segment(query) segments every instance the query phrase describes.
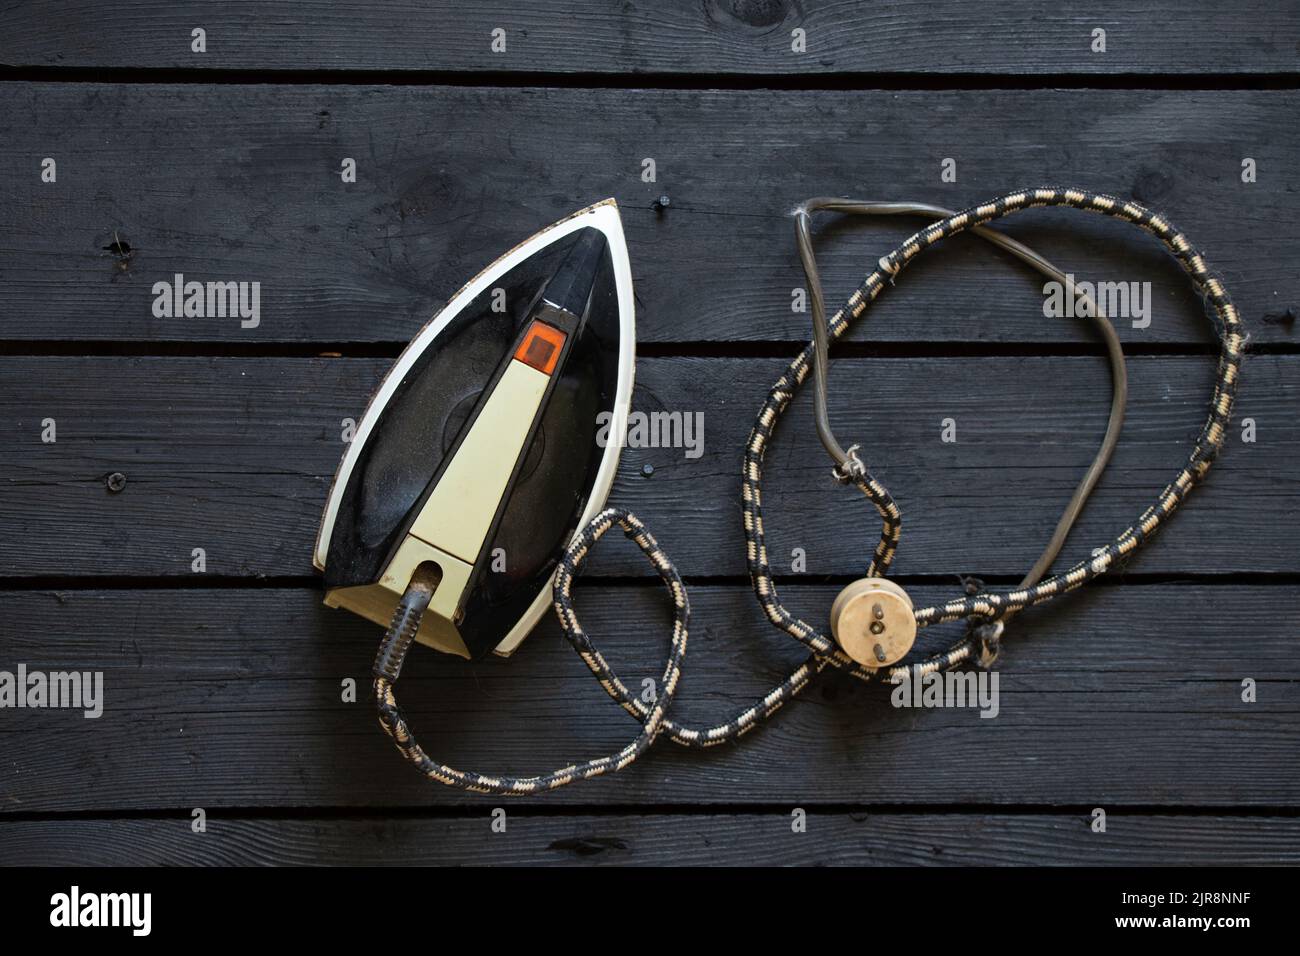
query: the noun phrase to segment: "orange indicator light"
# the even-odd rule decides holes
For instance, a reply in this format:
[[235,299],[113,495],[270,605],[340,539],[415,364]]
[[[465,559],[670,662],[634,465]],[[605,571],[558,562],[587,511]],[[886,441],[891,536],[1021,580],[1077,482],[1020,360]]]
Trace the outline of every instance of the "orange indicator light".
[[566,337],[565,332],[535,319],[527,331],[516,352],[514,358],[536,369],[546,375],[551,375],[558,362]]

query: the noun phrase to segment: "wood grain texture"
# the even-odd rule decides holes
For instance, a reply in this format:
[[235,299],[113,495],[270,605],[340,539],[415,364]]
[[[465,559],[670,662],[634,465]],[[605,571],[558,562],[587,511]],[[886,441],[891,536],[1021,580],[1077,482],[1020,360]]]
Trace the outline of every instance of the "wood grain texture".
[[[330,483],[342,452],[342,420],[359,416],[389,361],[384,359],[0,357],[0,420],[10,423],[0,445],[10,465],[0,502],[0,577],[163,576],[199,581],[191,571],[193,548],[204,548],[208,575],[250,577],[312,574],[311,551]],[[1109,403],[1108,370],[1103,357],[837,359],[831,373],[832,420],[843,441],[861,442],[866,460],[901,503],[904,519],[897,574],[1020,575],[1034,562],[1101,439]],[[697,459],[681,448],[627,448],[610,500],[640,515],[686,575],[746,575],[738,483],[742,450],[757,410],[785,364],[781,359],[661,358],[639,362],[634,411],[702,414],[703,446]],[[1129,573],[1294,572],[1300,511],[1288,483],[1300,442],[1294,411],[1300,392],[1300,358],[1259,355],[1245,363],[1237,416],[1223,458],[1180,513],[1126,566]],[[1122,532],[1176,474],[1204,420],[1214,369],[1213,358],[1168,357],[1129,358],[1130,408],[1118,452],[1066,547],[1062,562],[1075,562]],[[796,547],[804,550],[808,574],[861,574],[880,531],[876,513],[860,496],[835,484],[813,428],[810,390],[789,411],[769,452],[764,502],[769,545],[778,574],[791,572]],[[591,574],[648,576],[649,568],[636,550],[602,546],[591,561]],[[114,495],[104,480],[113,471],[126,475],[126,488]],[[1253,418],[1257,441],[1243,444],[1240,419]],[[42,444],[44,420],[56,421],[57,443]],[[946,418],[955,422],[956,442],[941,441]]]
[[[826,674],[768,724],[735,745],[690,752],[663,741],[627,771],[523,801],[470,795],[430,783],[411,770],[376,724],[365,688],[380,629],[344,612],[325,609],[310,589],[262,589],[0,592],[0,661],[43,670],[98,670],[104,673],[104,713],[98,720],[67,710],[10,710],[0,723],[0,812],[168,810],[299,807],[540,806],[903,806],[1106,807],[1230,807],[1285,808],[1300,805],[1300,779],[1294,759],[1300,676],[1295,650],[1300,590],[1293,586],[1156,585],[1090,588],[1015,619],[999,667],[999,713],[989,720],[973,709],[895,709],[886,686]],[[421,650],[409,657],[399,687],[400,700],[424,747],[451,764],[487,772],[533,773],[618,749],[632,736],[636,724],[606,697],[548,617],[515,657],[470,663]],[[760,697],[802,654],[799,645],[767,624],[747,587],[691,586],[694,617],[684,679],[673,716],[695,725],[727,718]],[[666,598],[653,586],[580,587],[577,603],[585,627],[631,687],[659,672],[671,621]],[[785,585],[782,597],[795,612],[821,621],[837,587]],[[922,632],[923,648],[942,646],[961,632],[948,626]],[[947,596],[949,588],[909,588],[919,602]],[[342,681],[358,681],[358,702],[342,703]],[[1257,681],[1257,703],[1241,701],[1244,678]]]
[[[54,10],[35,2],[7,4],[5,33],[0,38],[0,64],[37,66],[342,71],[519,71],[549,73],[790,74],[969,73],[1018,74],[1266,73],[1297,70],[1296,37],[1300,24],[1294,5],[1251,0],[1232,4],[1159,0],[1138,5],[1112,0],[1090,3],[1087,10],[1067,10],[1048,0],[944,3],[903,0],[870,3],[839,0],[665,0],[612,4],[591,0],[534,0],[527,4],[417,0],[378,4],[354,0],[309,5],[251,0],[173,4],[155,0],[108,7],[80,0]],[[198,25],[207,30],[207,53],[191,53],[191,30]],[[1091,52],[1092,30],[1107,30],[1106,53]],[[792,30],[806,30],[806,53],[792,53]],[[506,30],[505,52],[491,52],[492,30]]]
[[[0,710],[0,864],[1219,864],[1300,864],[1296,540],[1300,192],[1296,176],[1300,9],[1294,3],[1108,0],[1065,12],[1053,1],[786,0],[270,2],[0,4],[0,352],[0,654],[0,669],[102,670],[105,711]],[[742,445],[767,389],[808,333],[789,210],[814,194],[920,200],[958,207],[1041,182],[1112,192],[1162,209],[1221,272],[1255,343],[1224,459],[1178,517],[1121,573],[1014,620],[999,665],[999,713],[891,707],[889,689],[828,674],[744,743],[693,754],[663,741],[629,771],[519,803],[436,787],[411,772],[375,725],[366,684],[379,629],[321,604],[309,556],[347,418],[357,416],[397,350],[470,276],[535,230],[607,195],[618,199],[631,251],[639,317],[636,410],[703,413],[704,449],[628,448],[611,499],[641,515],[687,576],[695,618],[676,717],[695,724],[724,719],[765,692],[803,653],[765,621],[744,579],[738,474]],[[961,236],[924,257],[873,308],[832,370],[832,419],[901,501],[905,526],[896,571],[920,604],[957,596],[965,573],[1014,581],[1035,558],[1102,435],[1109,383],[1094,335],[1082,321],[1044,319],[1042,279],[976,240]],[[1202,421],[1212,379],[1211,335],[1199,300],[1154,240],[1119,222],[1040,209],[1000,225],[1082,279],[1151,283],[1151,325],[1116,324],[1130,351],[1131,406],[1120,449],[1062,559],[1075,560],[1124,529],[1180,466]],[[636,726],[606,698],[548,617],[514,659],[471,662],[415,651],[398,688],[409,718],[431,753],[472,769],[529,773],[617,749]],[[842,583],[862,572],[879,527],[868,505],[831,483],[803,395],[770,450],[765,513],[782,599],[820,625]],[[596,554],[577,596],[583,622],[631,686],[659,673],[670,621],[665,599],[632,546],[613,538]],[[824,220],[816,234],[828,299],[836,306],[917,222]],[[261,282],[261,322],[153,316],[154,282],[186,279]],[[951,626],[921,632],[922,652],[956,639]],[[490,809],[512,808],[507,837],[489,832]],[[808,809],[808,833],[790,833],[791,808]],[[1095,806],[1108,810],[1107,834],[1087,827]],[[190,832],[192,808],[208,811],[208,833]],[[208,577],[191,573],[192,549],[205,549]],[[339,181],[344,157],[358,161],[357,183]],[[40,181],[44,157],[58,161],[57,183]],[[957,161],[958,182],[940,183],[943,159]],[[190,52],[193,28],[207,31],[207,53]],[[1095,27],[1107,30],[1107,52],[1089,50]],[[793,30],[806,31],[807,54],[791,52]],[[1259,182],[1240,182],[1248,156]]]
[[[917,92],[620,90],[12,83],[0,87],[0,164],[11,194],[0,207],[0,338],[18,341],[221,342],[254,349],[273,343],[405,343],[465,281],[529,234],[591,202],[613,195],[622,207],[636,286],[640,342],[807,341],[810,316],[792,310],[792,290],[802,285],[789,210],[815,194],[921,200],[960,208],[1030,184],[1072,185],[1134,197],[1163,211],[1189,235],[1225,279],[1255,343],[1294,345],[1297,341],[1300,192],[1292,159],[1300,145],[1295,91],[990,90]],[[957,237],[922,257],[853,329],[852,339],[876,342],[1095,343],[1086,321],[1044,318],[1042,277],[972,237]],[[1070,210],[1035,210],[1007,221],[1005,228],[1084,280],[1150,282],[1150,327],[1119,321],[1120,332],[1133,346],[1210,341],[1208,322],[1186,278],[1155,240],[1131,226]],[[861,282],[871,264],[922,223],[913,219],[847,224],[827,218],[818,221],[818,252],[828,298],[837,305]],[[154,318],[152,286],[179,273],[189,279],[261,282],[261,325],[247,330],[232,318]],[[345,156],[359,163],[356,184],[339,181]],[[57,183],[40,181],[43,157],[57,159]],[[939,182],[944,158],[957,160],[957,183]],[[1245,157],[1257,161],[1258,183],[1240,182]],[[657,182],[641,181],[644,158],[655,159]],[[672,205],[659,215],[651,203],[664,193]]]
[[1300,823],[1293,817],[1167,816],[1111,813],[1106,834],[1092,833],[1087,813],[1039,815],[988,814],[829,813],[813,811],[807,815],[807,832],[792,833],[789,812],[752,814],[509,816],[506,834],[490,832],[490,816],[448,819],[251,819],[213,815],[204,834],[192,834],[188,819],[0,821],[0,865],[130,865],[457,866],[679,866],[802,865],[903,866],[1035,865],[1098,866],[1211,866],[1300,864]]

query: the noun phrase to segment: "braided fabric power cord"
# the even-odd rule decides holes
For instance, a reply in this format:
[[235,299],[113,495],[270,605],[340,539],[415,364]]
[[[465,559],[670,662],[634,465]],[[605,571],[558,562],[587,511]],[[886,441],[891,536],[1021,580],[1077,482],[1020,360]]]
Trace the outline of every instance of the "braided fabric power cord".
[[[376,661],[374,682],[381,724],[416,768],[438,782],[478,792],[510,794],[533,793],[628,766],[662,733],[683,746],[704,747],[736,739],[763,721],[800,692],[827,665],[867,681],[880,674],[891,683],[947,669],[975,659],[986,665],[995,657],[1004,621],[1012,614],[1072,590],[1102,574],[1146,543],[1204,476],[1222,448],[1236,390],[1245,341],[1239,317],[1220,280],[1210,273],[1203,257],[1167,219],[1135,203],[1081,190],[1046,187],[1022,190],[945,217],[915,233],[883,258],[826,326],[792,362],[770,390],[745,447],[742,482],[742,506],[749,573],[756,596],[770,622],[808,648],[811,655],[758,702],[726,722],[704,730],[684,726],[667,717],[680,677],[689,631],[689,606],[679,573],[643,524],[628,512],[610,507],[577,532],[561,559],[554,583],[554,607],[566,637],[609,695],[643,726],[639,737],[616,754],[529,778],[495,777],[455,770],[429,758],[413,739],[391,690],[411,636],[428,601],[414,581],[400,603]],[[985,592],[913,611],[918,627],[964,619],[980,623],[947,650],[916,662],[877,669],[861,666],[842,652],[825,632],[790,613],[779,601],[767,554],[762,514],[761,486],[764,457],[776,425],[815,366],[823,389],[828,338],[837,340],[911,260],[938,241],[1030,207],[1063,206],[1106,215],[1134,223],[1159,238],[1181,264],[1212,311],[1221,348],[1209,414],[1186,464],[1146,510],[1111,543],[1059,574],[1037,582],[1055,555],[1051,545],[1021,586],[1008,592]],[[572,586],[592,547],[616,523],[644,551],[671,592],[674,606],[673,635],[660,693],[652,706],[635,698],[583,632],[572,603]],[[901,513],[889,492],[851,452],[844,452],[830,435],[839,478],[856,487],[878,511],[883,525],[866,576],[886,576],[901,535]],[[1109,454],[1110,430],[1106,442],[1059,524],[1053,542],[1057,549],[1077,511]],[[830,426],[819,413],[819,432],[825,442]]]
[[[1195,287],[1213,311],[1221,351],[1208,418],[1183,469],[1129,528],[1086,560],[1042,582],[1003,593],[984,593],[913,611],[918,627],[970,618],[984,622],[945,651],[913,664],[900,664],[884,669],[885,679],[895,682],[955,666],[980,653],[985,660],[995,656],[1003,620],[1009,615],[1072,590],[1106,572],[1119,559],[1132,554],[1166,521],[1194,486],[1202,480],[1221,449],[1236,389],[1244,345],[1240,319],[1220,279],[1210,273],[1204,258],[1169,220],[1135,203],[1082,190],[1044,187],[1022,190],[949,216],[918,231],[883,258],[828,324],[830,336],[838,339],[912,259],[940,240],[1025,209],[1040,206],[1071,207],[1132,222],[1159,238],[1191,277]],[[876,674],[835,651],[833,642],[820,630],[790,614],[778,600],[766,552],[761,506],[762,458],[775,424],[809,374],[815,358],[815,343],[808,344],[773,387],[755,425],[746,451],[743,497],[750,574],[758,598],[771,623],[819,653],[826,662],[867,681]],[[894,505],[887,492],[864,468],[861,476],[849,476],[883,514]],[[897,541],[898,515],[886,515],[881,544]]]
[[[664,729],[675,742],[696,746],[714,744],[738,737],[775,712],[824,667],[833,666],[866,681],[881,673],[891,683],[955,667],[974,658],[987,665],[995,657],[1003,622],[1010,614],[1074,589],[1109,569],[1118,558],[1130,555],[1153,534],[1208,471],[1223,442],[1235,392],[1244,343],[1239,317],[1220,280],[1210,274],[1203,257],[1168,220],[1138,205],[1108,196],[1070,189],[1040,188],[1015,193],[949,216],[912,235],[884,258],[829,323],[829,335],[838,339],[912,258],[939,240],[1025,208],[1036,206],[1067,206],[1132,221],[1161,239],[1190,275],[1217,318],[1221,348],[1217,379],[1207,420],[1186,465],[1146,511],[1110,545],[1094,552],[1092,557],[1037,585],[1024,585],[1006,594],[986,593],[914,611],[918,627],[968,618],[984,621],[946,650],[916,662],[877,669],[863,667],[845,655],[825,632],[791,614],[779,601],[766,550],[761,501],[762,460],[778,421],[815,365],[816,341],[805,347],[773,386],[757,418],[746,448],[741,486],[748,566],[754,591],[770,622],[813,652],[756,707],[748,708],[726,723],[707,730],[682,732],[671,720]],[[901,534],[901,513],[887,489],[864,468],[846,477],[876,508],[882,519],[882,533],[866,574],[870,577],[887,575]],[[647,708],[623,687],[605,687],[625,709],[642,720]],[[1079,501],[1096,482],[1097,462],[1075,493]],[[569,598],[556,580],[556,602]],[[1061,523],[1068,530],[1072,509],[1068,507]],[[1110,451],[1105,446],[1097,461],[1103,464]],[[1046,566],[1041,558],[1031,575]]]
[[[607,508],[585,527],[566,552],[557,572],[556,589],[564,579],[566,594],[584,563],[590,546],[616,524],[644,551],[670,592],[675,610],[671,646],[662,676],[657,702],[645,711],[640,735],[617,753],[561,768],[548,774],[531,777],[510,777],[458,770],[430,758],[413,737],[397,703],[392,686],[400,673],[402,661],[433,593],[418,569],[399,604],[375,661],[373,684],[381,727],[393,738],[400,752],[431,780],[473,792],[520,795],[545,791],[622,768],[633,762],[652,744],[662,729],[667,711],[676,693],[687,643],[690,611],[685,589],[675,568],[640,521],[626,512]],[[567,616],[560,614],[565,635],[582,658],[611,693],[609,681],[621,683],[593,646],[570,608]]]

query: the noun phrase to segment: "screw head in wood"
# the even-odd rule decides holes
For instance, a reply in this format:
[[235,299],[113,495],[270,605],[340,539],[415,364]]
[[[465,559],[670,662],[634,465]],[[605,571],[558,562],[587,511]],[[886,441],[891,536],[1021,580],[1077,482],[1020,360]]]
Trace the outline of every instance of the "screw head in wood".
[[900,586],[884,578],[862,578],[843,589],[833,603],[830,616],[832,634],[843,651],[856,662],[866,667],[877,668],[891,665],[905,657],[914,644],[917,629],[911,599]]

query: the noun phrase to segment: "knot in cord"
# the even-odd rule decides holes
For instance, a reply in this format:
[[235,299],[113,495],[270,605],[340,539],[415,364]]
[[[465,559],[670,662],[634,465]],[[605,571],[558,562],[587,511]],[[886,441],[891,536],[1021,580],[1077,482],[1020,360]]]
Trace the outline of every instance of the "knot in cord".
[[999,620],[975,626],[972,631],[974,637],[978,640],[980,647],[979,666],[984,669],[990,668],[996,661],[1000,652],[1000,643],[1005,630],[1005,625],[1003,621]]
[[845,452],[845,460],[836,464],[832,470],[832,476],[839,482],[843,484],[853,483],[865,479],[867,472],[866,466],[857,453],[861,445],[853,444]]

